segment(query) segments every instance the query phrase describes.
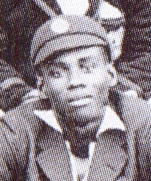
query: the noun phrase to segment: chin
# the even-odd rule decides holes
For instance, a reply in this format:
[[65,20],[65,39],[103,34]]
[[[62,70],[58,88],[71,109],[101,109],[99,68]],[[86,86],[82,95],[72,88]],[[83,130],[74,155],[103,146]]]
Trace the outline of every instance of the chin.
[[89,124],[90,123],[94,122],[96,120],[101,119],[99,118],[103,115],[97,114],[98,111],[96,110],[92,110],[91,108],[91,112],[89,108],[89,110],[82,110],[82,109],[79,111],[73,112],[73,114],[69,116],[74,120],[75,120],[76,125],[79,126],[85,126]]

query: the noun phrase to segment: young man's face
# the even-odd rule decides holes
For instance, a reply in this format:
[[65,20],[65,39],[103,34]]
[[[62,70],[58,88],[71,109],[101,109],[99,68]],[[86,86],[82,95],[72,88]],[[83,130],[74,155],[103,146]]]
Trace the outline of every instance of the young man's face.
[[115,29],[111,29],[113,30],[108,31],[107,36],[109,40],[111,49],[113,53],[112,56],[113,59],[117,59],[121,54],[122,48],[123,39],[125,30],[124,31],[124,26],[120,26]]
[[[120,9],[118,9],[118,7],[112,5],[108,2],[105,0],[104,0],[100,2],[100,7],[98,11],[99,16],[103,23],[102,26],[106,29],[107,33],[108,40],[109,40],[112,52],[112,57],[115,61],[121,55],[123,39],[125,31],[125,28],[123,22],[125,18],[124,19],[124,15]],[[122,19],[123,21],[119,20]]]
[[42,67],[43,77],[43,91],[45,91],[50,100],[53,104],[54,108],[57,112],[62,113],[67,118],[72,119],[79,125],[84,125],[93,120],[98,119],[102,116],[102,111],[107,100],[108,94],[108,89],[111,83],[114,79],[108,71],[109,65],[106,63],[108,58],[103,47],[92,47],[88,48],[85,48],[63,54],[52,62],[47,64]]

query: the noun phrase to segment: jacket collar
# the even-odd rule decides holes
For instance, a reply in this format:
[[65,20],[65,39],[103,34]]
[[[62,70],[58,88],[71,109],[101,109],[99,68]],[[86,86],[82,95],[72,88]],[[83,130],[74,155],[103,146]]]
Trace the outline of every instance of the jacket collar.
[[97,141],[97,143],[91,165],[89,172],[88,179],[88,181],[95,180],[102,180],[106,181],[110,179],[111,180],[116,180],[117,178],[122,172],[127,163],[128,157],[127,151],[123,149],[123,146],[127,143],[126,140],[126,136],[125,132],[119,132],[108,130],[100,135]]
[[48,178],[53,181],[63,180],[66,181],[72,181],[72,171],[70,165],[70,160],[66,146],[64,140],[62,136],[59,132],[56,131],[54,132],[51,131],[49,126],[49,128],[45,128],[47,129],[45,133],[41,135],[41,140],[39,141],[39,145],[38,145],[41,149],[40,153],[38,154],[36,159],[38,164],[40,168],[47,177]]
[[[122,131],[126,129],[120,121],[119,124],[109,124],[112,122],[108,122],[106,125],[102,123],[98,137],[96,146],[94,154],[92,160],[91,168],[88,177],[88,181],[93,180],[98,180],[97,176],[99,176],[99,180],[108,180],[109,174],[112,181],[121,173],[123,168],[127,161],[127,156],[126,152],[122,148],[126,141],[125,132]],[[47,125],[44,132],[39,135],[39,146],[41,147],[41,151],[37,156],[37,162],[40,167],[43,171],[46,176],[51,180],[56,181],[61,180],[68,181],[73,180],[69,157],[65,142],[61,133],[60,127],[57,123],[54,115],[52,111],[45,111],[45,114],[39,111],[35,111],[33,112],[41,118],[39,119],[45,119],[45,120],[49,126]],[[114,119],[116,118],[117,123],[120,119],[118,121],[117,116],[113,110],[108,106],[106,112],[103,122],[104,122],[109,118],[110,121],[115,121]],[[52,121],[50,121],[50,116],[52,116]],[[111,127],[115,131],[111,131]],[[118,135],[116,132],[118,129]],[[53,128],[51,127],[53,124]]]
[[[98,135],[104,132],[109,129],[118,129],[122,131],[125,131],[126,129],[123,123],[119,117],[113,109],[109,106],[107,106],[106,109],[104,117],[97,134]],[[35,110],[34,113],[36,115],[41,119],[47,124],[51,127],[57,131],[60,131],[58,132],[62,133],[62,130],[59,124],[58,123],[54,113],[52,110],[47,111],[43,110],[44,111]]]

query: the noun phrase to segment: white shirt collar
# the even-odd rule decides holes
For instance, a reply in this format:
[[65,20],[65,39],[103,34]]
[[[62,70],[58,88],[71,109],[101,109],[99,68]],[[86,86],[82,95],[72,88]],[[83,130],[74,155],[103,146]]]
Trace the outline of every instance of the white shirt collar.
[[[126,129],[123,123],[119,117],[113,109],[109,106],[107,106],[106,109],[104,117],[99,129],[97,135],[102,134],[100,133],[104,132],[109,129],[118,129],[123,131],[127,130]],[[50,126],[56,130],[57,131],[61,133],[62,133],[62,130],[58,122],[57,121],[57,120],[53,111],[51,110],[47,111],[43,110],[42,111],[38,110],[36,110],[35,109],[34,114],[44,121]]]

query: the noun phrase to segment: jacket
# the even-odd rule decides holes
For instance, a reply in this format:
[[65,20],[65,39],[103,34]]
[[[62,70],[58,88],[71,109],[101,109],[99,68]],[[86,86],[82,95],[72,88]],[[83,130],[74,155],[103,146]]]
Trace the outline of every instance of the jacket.
[[[54,181],[58,181],[62,180],[67,181],[73,180],[71,172],[69,157],[65,143],[62,135],[58,132],[46,124],[35,115],[33,114],[33,110],[37,109],[37,104],[30,104],[32,103],[22,105],[15,110],[9,112],[1,122],[1,143],[0,151],[1,155],[0,170],[0,180],[14,181],[18,180],[43,181],[49,180]],[[119,105],[120,107],[119,115],[125,126],[127,131],[124,133],[118,130],[108,130],[99,136],[97,141],[94,155],[88,177],[88,181],[92,180],[97,181],[101,180],[106,181],[116,181],[114,180],[122,181],[149,181],[151,177],[151,117],[149,108],[144,101],[128,97],[123,97]]]

